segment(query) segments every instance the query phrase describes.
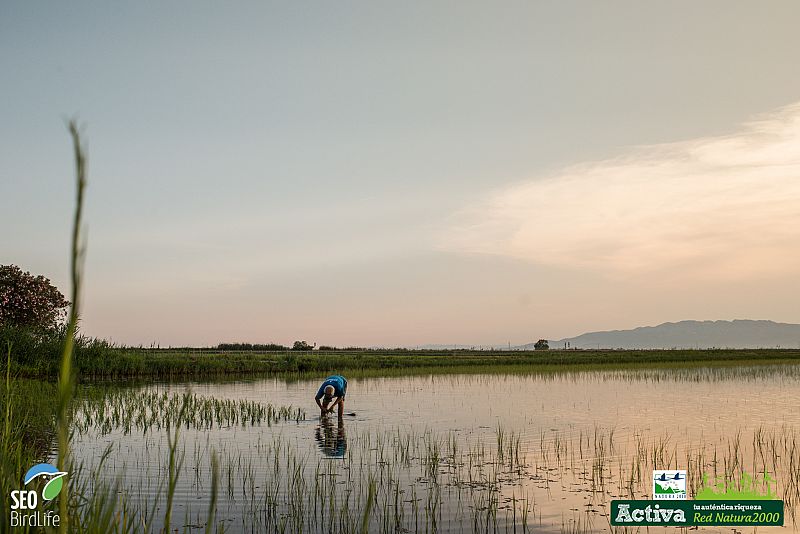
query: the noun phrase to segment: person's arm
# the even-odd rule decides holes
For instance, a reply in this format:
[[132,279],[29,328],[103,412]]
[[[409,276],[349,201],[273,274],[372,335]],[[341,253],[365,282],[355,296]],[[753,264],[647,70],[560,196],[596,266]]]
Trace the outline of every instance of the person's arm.
[[320,409],[322,410],[322,406],[321,399],[323,397],[324,393],[324,386],[321,386],[318,391],[315,397],[315,401]]
[[339,404],[340,404],[343,398],[344,397],[337,397],[335,401],[329,407],[327,411],[330,413],[332,413],[335,407]]

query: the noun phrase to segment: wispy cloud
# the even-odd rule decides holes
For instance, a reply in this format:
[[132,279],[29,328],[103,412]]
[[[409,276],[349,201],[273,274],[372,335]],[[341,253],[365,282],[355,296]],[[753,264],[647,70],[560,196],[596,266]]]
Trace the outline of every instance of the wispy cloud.
[[460,211],[443,237],[444,247],[464,252],[494,254],[544,264],[598,270],[613,275],[626,276],[668,271],[678,276],[733,279],[782,273],[800,268],[800,102],[746,123],[739,132],[730,135],[633,148],[621,157],[566,168],[552,176],[540,177],[491,193],[489,198]]

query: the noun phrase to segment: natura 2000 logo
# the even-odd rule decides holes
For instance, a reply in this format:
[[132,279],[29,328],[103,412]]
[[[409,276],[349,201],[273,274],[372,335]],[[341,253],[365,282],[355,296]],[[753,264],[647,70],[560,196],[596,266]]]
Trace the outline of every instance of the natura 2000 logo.
[[653,499],[680,499],[682,500],[687,498],[686,485],[686,470],[653,470]]
[[[52,510],[43,511],[39,510],[39,505],[48,503],[56,498],[60,494],[63,487],[64,477],[67,473],[59,470],[51,464],[41,463],[30,468],[26,473],[23,480],[24,489],[11,491],[11,512],[10,523],[12,527],[20,527],[31,526],[35,527],[58,526],[60,522],[60,516]],[[42,487],[39,492],[33,486]]]

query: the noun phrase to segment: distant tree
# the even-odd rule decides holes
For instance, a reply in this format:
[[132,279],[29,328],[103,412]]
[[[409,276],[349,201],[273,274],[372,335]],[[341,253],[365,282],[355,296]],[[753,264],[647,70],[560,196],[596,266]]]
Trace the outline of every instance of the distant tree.
[[66,309],[69,304],[62,293],[43,276],[35,276],[28,272],[24,272],[16,265],[1,265],[0,270],[0,326],[15,326],[33,328],[51,328],[60,325],[66,317]]
[[537,350],[548,350],[549,348],[548,340],[544,339],[539,339],[534,345],[534,349]]
[[293,345],[291,350],[296,351],[309,351],[313,350],[316,345],[316,343],[313,345],[309,345],[306,341],[295,341]]

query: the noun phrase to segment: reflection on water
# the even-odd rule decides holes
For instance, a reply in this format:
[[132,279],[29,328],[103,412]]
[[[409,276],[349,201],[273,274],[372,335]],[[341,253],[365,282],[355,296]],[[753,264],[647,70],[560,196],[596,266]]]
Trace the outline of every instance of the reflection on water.
[[343,419],[339,416],[335,424],[331,415],[324,415],[320,417],[319,425],[315,428],[315,436],[320,450],[326,457],[337,458],[344,458],[347,448],[347,441]]
[[[648,498],[652,490],[651,469],[687,469],[687,488],[692,496],[704,474],[740,480],[743,472],[768,474],[776,480],[778,496],[787,501],[787,526],[774,532],[795,532],[794,515],[800,496],[800,365],[791,364],[557,372],[396,376],[348,379],[348,407],[358,414],[343,421],[333,416],[273,424],[239,424],[180,429],[186,472],[178,479],[173,512],[189,525],[202,525],[207,514],[212,450],[220,457],[223,484],[217,516],[228,532],[255,532],[298,529],[313,532],[360,530],[360,513],[374,487],[371,530],[504,531],[523,524],[539,532],[609,532],[608,511],[611,498]],[[166,429],[151,426],[146,432],[135,424],[108,432],[93,415],[97,427],[75,435],[73,448],[77,462],[95,466],[108,444],[114,447],[102,475],[113,481],[120,475],[128,502],[151,504],[164,486],[160,482],[168,468]],[[269,378],[219,383],[180,383],[135,387],[158,391],[191,392],[208,397],[302,407],[313,413],[320,376],[301,379]],[[334,510],[338,528],[329,528],[330,510]],[[724,529],[702,529],[706,532],[731,532]]]

